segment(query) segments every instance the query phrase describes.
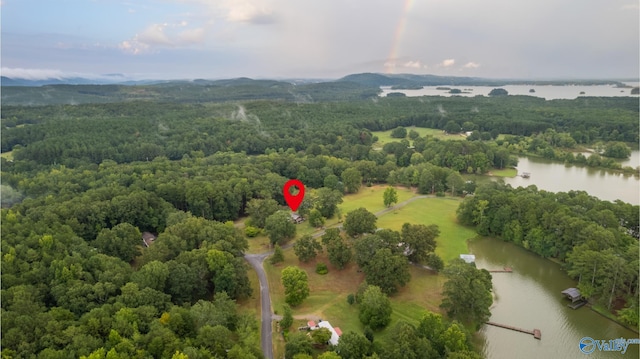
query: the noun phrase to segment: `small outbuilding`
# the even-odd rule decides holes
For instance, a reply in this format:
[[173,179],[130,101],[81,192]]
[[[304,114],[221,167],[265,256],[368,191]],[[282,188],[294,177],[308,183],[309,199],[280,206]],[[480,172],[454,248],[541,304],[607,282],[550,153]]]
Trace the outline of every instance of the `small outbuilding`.
[[474,263],[475,261],[475,255],[469,254],[460,254],[460,258],[464,260],[467,263]]

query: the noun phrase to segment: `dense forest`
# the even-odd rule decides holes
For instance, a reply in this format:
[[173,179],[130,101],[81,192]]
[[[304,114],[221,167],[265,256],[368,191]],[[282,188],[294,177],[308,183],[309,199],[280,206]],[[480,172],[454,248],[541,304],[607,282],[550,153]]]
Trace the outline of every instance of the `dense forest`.
[[[239,312],[234,301],[252,295],[243,254],[247,247],[246,235],[227,222],[255,213],[257,201],[274,201],[276,207],[285,205],[281,187],[289,178],[298,178],[319,195],[315,209],[324,217],[330,217],[342,194],[374,182],[415,186],[421,194],[476,193],[459,208],[461,222],[478,226],[478,232],[518,243],[541,255],[565,261],[569,274],[579,279],[583,290],[607,304],[616,298],[625,299],[628,309],[637,313],[637,286],[638,206],[596,200],[584,193],[552,194],[532,188],[512,189],[498,184],[477,189],[460,174],[485,172],[514,165],[516,153],[568,147],[566,143],[638,142],[637,98],[585,98],[548,101],[519,95],[496,98],[378,98],[376,88],[349,82],[297,85],[247,79],[214,83],[180,83],[140,86],[47,86],[40,88],[3,88],[1,151],[12,155],[2,160],[2,357],[30,358],[109,357],[161,358],[184,354],[191,358],[260,358],[258,324],[254,316]],[[410,135],[376,149],[376,131],[412,126],[444,129],[453,122],[461,129],[488,134],[484,138],[454,141]],[[425,328],[398,327],[396,335],[424,346]],[[469,349],[468,336],[454,324],[439,325],[438,330],[456,331],[452,337],[461,338],[460,351]],[[143,231],[158,235],[152,246],[146,247],[141,240]],[[25,99],[50,98],[49,104],[25,106]],[[73,93],[85,92],[81,104],[67,104]],[[619,265],[599,265],[592,276],[594,263],[611,263],[613,257]],[[496,140],[497,134],[511,135]],[[257,220],[257,228],[267,224]]]
[[591,298],[611,309],[614,299],[620,299],[626,304],[619,313],[619,318],[628,325],[638,328],[639,309],[638,296],[640,284],[638,280],[640,226],[637,206],[619,201],[614,202],[602,201],[582,191],[574,191],[556,194],[540,190],[534,186],[514,188],[496,182],[478,188],[473,196],[466,198],[458,209],[458,218],[464,224],[477,226],[478,234],[499,237],[506,241],[512,242],[546,258],[553,258],[561,261],[568,274],[579,280],[578,287],[584,297]]

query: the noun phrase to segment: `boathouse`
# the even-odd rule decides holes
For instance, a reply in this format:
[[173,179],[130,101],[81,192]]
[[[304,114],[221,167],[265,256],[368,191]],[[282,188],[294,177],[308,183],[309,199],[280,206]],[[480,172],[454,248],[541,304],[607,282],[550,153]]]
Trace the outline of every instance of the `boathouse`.
[[561,292],[563,294],[569,299],[573,302],[575,302],[581,299],[581,296],[580,291],[576,288],[569,288]]
[[587,302],[582,296],[580,292],[577,288],[569,288],[561,292],[563,294],[569,299],[571,300],[571,304],[568,304],[569,307],[573,309],[577,309],[586,304]]

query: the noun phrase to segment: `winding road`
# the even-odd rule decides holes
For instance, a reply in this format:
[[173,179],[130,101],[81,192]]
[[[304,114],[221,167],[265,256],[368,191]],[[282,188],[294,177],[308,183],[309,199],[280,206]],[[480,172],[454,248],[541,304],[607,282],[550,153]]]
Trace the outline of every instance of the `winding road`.
[[[261,310],[261,347],[266,359],[273,359],[272,332],[272,325],[273,315],[271,306],[271,302],[269,290],[269,285],[263,265],[264,260],[274,252],[272,251],[255,254],[245,254],[244,257],[255,270],[258,276],[260,284]],[[416,200],[433,197],[433,195],[423,195],[413,197],[398,204],[375,213],[376,217],[378,217],[394,210],[402,207]],[[323,230],[312,235],[314,238],[322,236],[326,231]],[[293,243],[281,247],[284,249],[291,247]],[[333,228],[342,228],[341,224]]]

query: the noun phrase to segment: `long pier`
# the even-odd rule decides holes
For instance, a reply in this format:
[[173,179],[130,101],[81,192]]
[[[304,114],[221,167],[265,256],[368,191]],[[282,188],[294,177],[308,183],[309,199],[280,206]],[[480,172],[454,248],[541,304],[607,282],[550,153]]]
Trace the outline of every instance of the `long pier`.
[[492,322],[486,322],[486,324],[511,330],[520,332],[532,335],[535,337],[533,338],[540,340],[541,338],[541,331],[538,329],[528,330],[511,326],[503,324]]
[[513,271],[511,267],[503,267],[503,269],[501,270],[490,270],[487,272],[494,273],[512,273]]

